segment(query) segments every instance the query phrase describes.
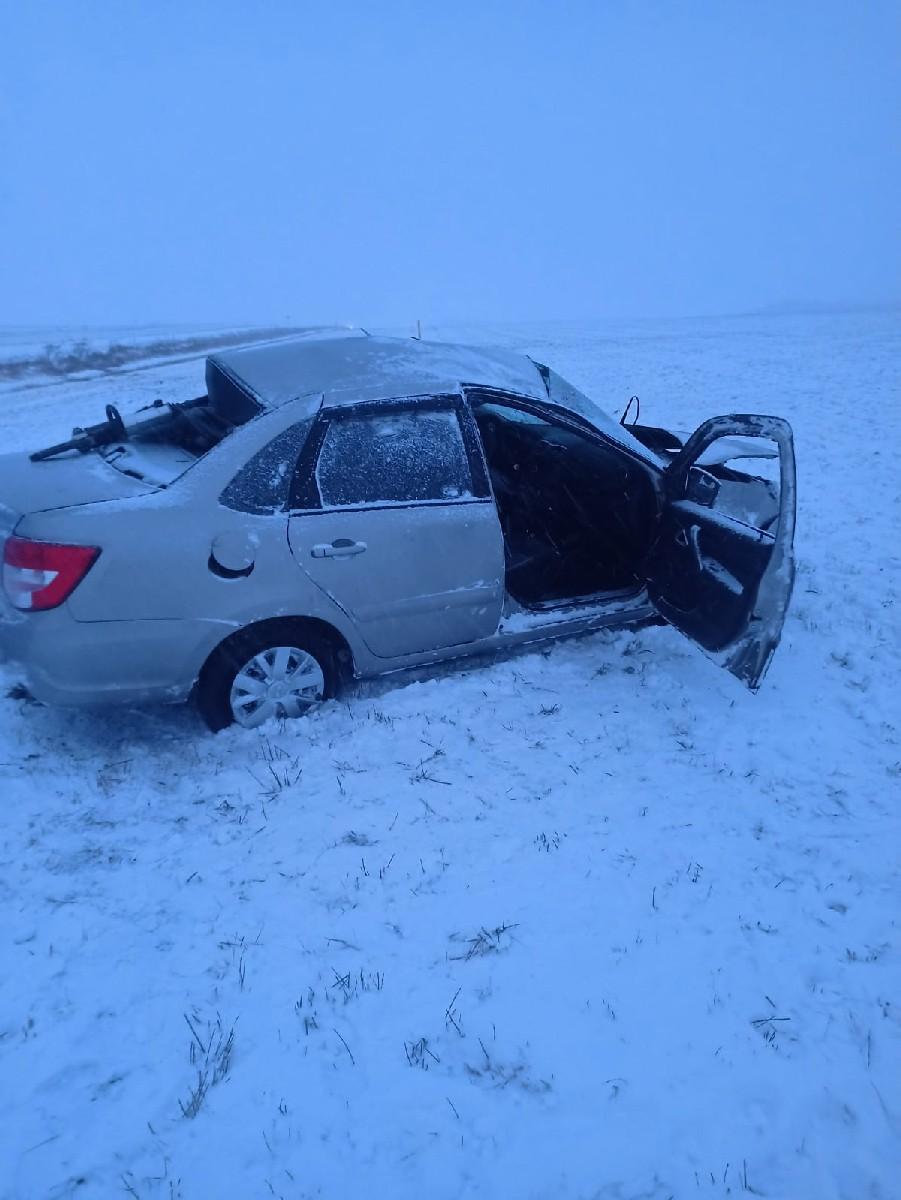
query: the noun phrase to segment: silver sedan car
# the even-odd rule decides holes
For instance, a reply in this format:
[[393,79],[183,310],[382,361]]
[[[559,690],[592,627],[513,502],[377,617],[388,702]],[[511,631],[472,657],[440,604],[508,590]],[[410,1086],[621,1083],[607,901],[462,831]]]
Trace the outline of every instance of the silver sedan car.
[[663,429],[618,423],[545,365],[506,351],[323,331],[215,355],[206,360],[206,394],[180,404],[156,404],[125,421],[117,410],[58,445],[0,458],[0,538],[4,580],[0,598],[0,652],[21,665],[33,696],[45,702],[82,705],[194,698],[212,730],[294,716],[333,694],[342,681],[595,629],[664,619],[755,690],[777,645],[792,587],[795,474],[791,430],[779,417],[717,416],[686,438]]

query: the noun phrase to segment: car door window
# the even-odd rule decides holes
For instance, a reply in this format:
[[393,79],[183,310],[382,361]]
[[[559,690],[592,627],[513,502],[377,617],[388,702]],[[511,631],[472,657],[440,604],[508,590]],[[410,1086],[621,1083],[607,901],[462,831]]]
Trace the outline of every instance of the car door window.
[[765,439],[755,439],[759,444],[757,456],[749,457],[750,438],[742,445],[736,439],[731,446],[728,438],[722,438],[710,448],[710,456],[716,461],[704,467],[718,480],[718,488],[710,506],[729,516],[766,531],[771,531],[778,518],[781,507],[781,468],[779,448],[776,444]]
[[413,408],[353,413],[330,420],[319,454],[315,476],[322,508],[370,504],[453,501],[473,497],[472,477],[456,411],[452,409]]
[[597,433],[583,430],[577,420],[559,419],[541,407],[483,398],[474,392],[471,407],[480,434],[505,542],[507,591],[525,608],[613,592],[634,591],[640,586],[638,568],[652,536],[657,509],[653,484],[647,467]]
[[545,418],[525,409],[519,408],[504,404],[487,401],[478,404],[478,413],[483,416],[495,417],[510,424],[543,427],[547,428],[551,425]]
[[278,435],[249,460],[221,493],[220,502],[229,508],[260,515],[285,510],[295,468],[313,424],[313,417],[292,426]]

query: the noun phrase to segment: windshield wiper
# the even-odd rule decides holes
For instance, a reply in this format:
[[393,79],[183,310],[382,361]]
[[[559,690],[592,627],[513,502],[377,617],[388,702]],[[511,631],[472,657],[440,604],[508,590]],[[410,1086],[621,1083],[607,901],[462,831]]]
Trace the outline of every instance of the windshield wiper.
[[106,405],[106,422],[84,428],[75,427],[71,440],[34,452],[29,456],[31,461],[41,461],[70,450],[76,450],[83,453],[114,441],[127,439],[127,433],[121,415],[113,405]]
[[190,401],[165,405],[165,412],[158,417],[147,418],[128,428],[115,405],[107,405],[105,409],[107,420],[96,425],[83,428],[74,428],[72,439],[29,454],[30,460],[36,462],[48,459],[71,450],[85,453],[113,443],[128,441],[132,435],[141,437],[178,426],[184,419],[182,415],[183,411],[207,403],[207,397],[201,397]]

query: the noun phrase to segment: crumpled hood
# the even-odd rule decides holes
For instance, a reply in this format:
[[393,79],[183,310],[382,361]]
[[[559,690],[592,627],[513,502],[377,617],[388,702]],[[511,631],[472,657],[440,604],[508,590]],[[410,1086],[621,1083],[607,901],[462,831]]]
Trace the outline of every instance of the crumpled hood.
[[114,469],[95,453],[68,455],[37,463],[31,462],[26,452],[0,456],[0,506],[18,515],[116,499],[129,498],[148,494],[158,489],[152,484],[126,475]]

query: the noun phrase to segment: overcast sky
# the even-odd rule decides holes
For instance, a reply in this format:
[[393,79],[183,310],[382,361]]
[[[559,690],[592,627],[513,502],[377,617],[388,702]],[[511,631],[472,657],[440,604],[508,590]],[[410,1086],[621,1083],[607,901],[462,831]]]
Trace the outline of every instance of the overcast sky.
[[555,318],[726,313],[785,303],[888,303],[901,296],[901,0],[709,0],[508,0],[305,2],[0,0],[0,323],[299,322]]

